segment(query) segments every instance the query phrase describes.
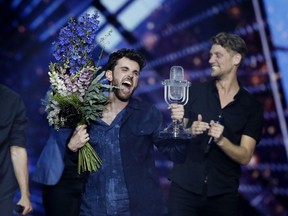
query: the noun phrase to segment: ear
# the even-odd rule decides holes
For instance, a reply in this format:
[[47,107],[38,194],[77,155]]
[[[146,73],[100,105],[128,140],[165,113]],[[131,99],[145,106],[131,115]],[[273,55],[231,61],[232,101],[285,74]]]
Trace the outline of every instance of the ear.
[[233,64],[235,65],[239,65],[241,61],[242,57],[239,53],[236,53],[233,57]]
[[105,72],[106,78],[110,83],[113,79],[112,71],[111,70],[108,70]]

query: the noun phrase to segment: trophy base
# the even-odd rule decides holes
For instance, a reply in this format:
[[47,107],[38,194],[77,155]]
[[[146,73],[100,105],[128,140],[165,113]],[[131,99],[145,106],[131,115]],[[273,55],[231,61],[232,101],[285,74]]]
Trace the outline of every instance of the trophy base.
[[190,139],[192,138],[192,134],[186,129],[181,125],[180,124],[176,125],[174,124],[170,124],[169,126],[162,131],[160,132],[159,137],[163,139],[182,139],[180,140]]

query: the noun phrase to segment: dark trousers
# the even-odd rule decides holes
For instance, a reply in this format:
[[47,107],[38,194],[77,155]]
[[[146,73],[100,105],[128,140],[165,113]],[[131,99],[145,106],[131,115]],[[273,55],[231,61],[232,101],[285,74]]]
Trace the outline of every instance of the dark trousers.
[[80,210],[81,198],[84,188],[84,178],[69,178],[67,179],[61,179],[56,185],[50,186],[45,185],[42,192],[43,204],[45,210],[46,216],[61,216],[65,215],[74,216],[79,216]]
[[12,194],[12,195],[8,197],[4,200],[3,199],[0,203],[0,215],[3,216],[12,216],[13,214],[13,206],[14,206],[13,202],[14,194]]
[[232,193],[209,197],[206,196],[206,191],[201,195],[196,194],[186,190],[180,187],[176,184],[172,183],[170,188],[169,203],[169,207],[171,208],[172,216],[239,216],[238,209],[238,201],[239,197],[238,193]]

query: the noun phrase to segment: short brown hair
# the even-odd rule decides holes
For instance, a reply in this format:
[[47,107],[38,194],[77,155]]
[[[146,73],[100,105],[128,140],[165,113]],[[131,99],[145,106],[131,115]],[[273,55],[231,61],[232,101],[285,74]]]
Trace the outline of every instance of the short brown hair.
[[129,49],[123,48],[110,54],[108,61],[106,65],[106,70],[111,70],[113,71],[115,66],[116,66],[118,60],[124,57],[125,57],[138,63],[140,68],[140,72],[142,70],[146,63],[146,60],[144,56],[139,52],[133,49]]
[[241,62],[244,59],[247,52],[247,49],[245,41],[240,37],[238,35],[226,33],[227,32],[221,32],[211,38],[212,44],[216,44],[221,46],[228,50],[228,51],[231,50],[235,52],[240,54],[242,58]]

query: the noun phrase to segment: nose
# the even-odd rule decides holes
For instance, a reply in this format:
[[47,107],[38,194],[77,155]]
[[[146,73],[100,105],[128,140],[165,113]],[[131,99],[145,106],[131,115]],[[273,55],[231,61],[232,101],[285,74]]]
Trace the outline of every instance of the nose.
[[128,74],[127,74],[129,78],[132,78],[133,76],[133,72],[131,71],[130,70]]
[[213,55],[211,55],[208,62],[210,63],[208,64],[212,64],[214,61]]

